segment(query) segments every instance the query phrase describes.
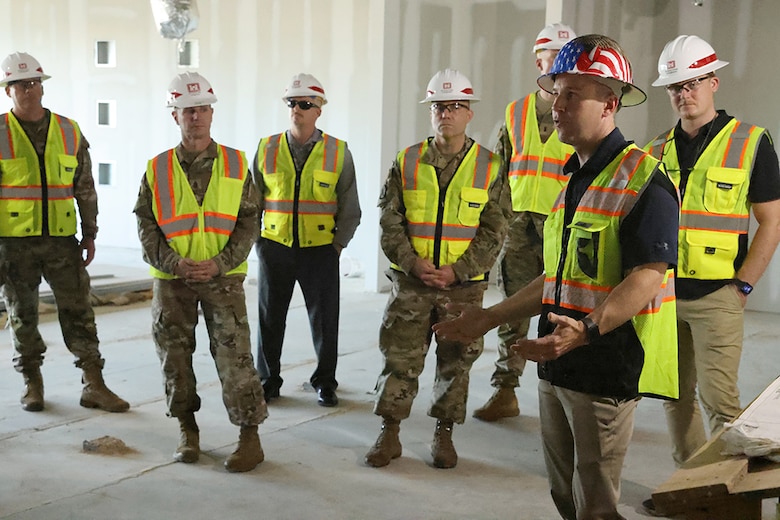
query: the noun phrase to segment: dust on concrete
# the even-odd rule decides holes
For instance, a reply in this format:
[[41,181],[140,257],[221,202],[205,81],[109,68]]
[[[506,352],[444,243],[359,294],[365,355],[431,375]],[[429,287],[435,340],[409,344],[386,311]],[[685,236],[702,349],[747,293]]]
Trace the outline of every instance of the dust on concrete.
[[82,450],[84,453],[114,456],[119,455],[127,455],[137,453],[137,450],[127,446],[122,440],[111,436],[105,436],[90,440],[84,440],[82,446]]

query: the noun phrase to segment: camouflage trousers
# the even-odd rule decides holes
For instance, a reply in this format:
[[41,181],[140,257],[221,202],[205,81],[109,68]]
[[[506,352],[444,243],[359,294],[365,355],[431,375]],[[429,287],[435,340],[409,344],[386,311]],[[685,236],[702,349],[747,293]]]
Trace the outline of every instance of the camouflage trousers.
[[241,426],[252,426],[262,423],[268,415],[262,386],[253,361],[242,276],[227,276],[200,283],[188,282],[178,279],[169,280],[155,279],[152,305],[153,335],[163,374],[169,415],[177,417],[186,412],[194,412],[200,409],[201,401],[196,389],[196,379],[192,364],[192,360],[196,345],[196,326],[198,322],[198,306],[202,309],[210,341],[210,353],[215,362],[218,376],[222,385],[222,397],[231,423]]
[[20,372],[41,366],[47,348],[38,330],[39,285],[42,277],[47,281],[55,298],[59,322],[65,344],[76,359],[75,364],[79,368],[102,367],[103,363],[99,350],[99,344],[93,309],[90,302],[90,278],[84,266],[80,245],[74,236],[66,237],[48,237],[0,238],[0,279],[4,301],[8,315],[12,341],[16,354],[13,359],[15,369]]
[[[543,273],[543,230],[546,216],[530,212],[520,212],[510,223],[508,233],[499,257],[498,270],[498,285],[505,297],[510,297]],[[519,386],[519,378],[524,371],[525,359],[511,351],[511,346],[517,341],[527,337],[530,322],[530,318],[523,318],[516,321],[499,326],[498,331],[499,343],[497,348],[498,358],[495,363],[495,370],[491,378],[491,385],[495,387],[506,387],[513,388]]]
[[[384,366],[377,382],[377,397],[373,413],[401,421],[409,416],[413,401],[418,391],[418,379],[423,370],[425,360],[433,337],[432,324],[457,317],[445,308],[446,303],[461,303],[481,305],[484,292],[487,286],[487,282],[475,282],[446,290],[440,290],[425,286],[416,278],[391,270],[388,275],[393,282],[392,291],[384,314],[379,336],[379,347],[384,357]],[[436,366],[432,400],[428,416],[461,424],[465,421],[470,369],[483,350],[482,338],[468,345],[436,338]]]

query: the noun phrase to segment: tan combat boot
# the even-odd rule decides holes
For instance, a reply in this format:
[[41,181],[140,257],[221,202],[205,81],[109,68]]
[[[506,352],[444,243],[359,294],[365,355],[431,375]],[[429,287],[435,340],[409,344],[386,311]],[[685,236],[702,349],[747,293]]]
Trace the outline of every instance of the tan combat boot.
[[438,420],[436,426],[431,452],[433,459],[433,465],[438,468],[446,469],[453,468],[457,465],[458,457],[452,442],[452,438],[453,422]]
[[199,428],[195,420],[194,412],[187,412],[178,418],[180,429],[180,441],[176,451],[173,456],[174,460],[178,462],[189,463],[193,463],[198,461],[200,452],[199,443]]
[[126,412],[129,408],[129,403],[119,397],[106,387],[102,374],[102,369],[98,366],[91,366],[83,369],[82,381],[84,385],[80,401],[80,405],[87,408],[97,408],[111,412]]
[[44,407],[44,393],[42,377],[39,367],[28,369],[23,369],[22,374],[24,379],[25,385],[24,391],[20,401],[24,410],[33,412],[42,411]]
[[394,419],[384,417],[381,431],[375,443],[366,455],[364,459],[366,464],[373,467],[382,467],[388,465],[392,459],[400,457],[402,453],[402,446],[399,438],[400,422]]
[[258,425],[252,426],[241,426],[238,445],[235,451],[225,460],[224,465],[228,472],[247,472],[253,469],[264,460],[264,454],[258,433]]
[[473,417],[488,422],[492,422],[502,418],[518,416],[520,412],[514,388],[510,387],[498,387],[485,405],[477,409],[473,413]]

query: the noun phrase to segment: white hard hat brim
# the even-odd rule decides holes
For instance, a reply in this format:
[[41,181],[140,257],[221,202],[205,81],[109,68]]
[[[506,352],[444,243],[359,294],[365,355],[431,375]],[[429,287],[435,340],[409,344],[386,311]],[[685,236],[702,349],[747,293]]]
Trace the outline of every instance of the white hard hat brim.
[[659,74],[659,77],[651,84],[653,87],[666,86],[691,80],[705,75],[720,69],[728,65],[729,62],[721,60],[717,60],[703,67],[696,69],[688,69],[683,72],[678,72],[672,75],[666,74]]
[[10,82],[27,80],[39,78],[42,81],[46,81],[52,77],[49,75],[39,73],[31,73],[20,75],[16,75],[9,78],[5,78],[0,81],[0,87],[7,86]]

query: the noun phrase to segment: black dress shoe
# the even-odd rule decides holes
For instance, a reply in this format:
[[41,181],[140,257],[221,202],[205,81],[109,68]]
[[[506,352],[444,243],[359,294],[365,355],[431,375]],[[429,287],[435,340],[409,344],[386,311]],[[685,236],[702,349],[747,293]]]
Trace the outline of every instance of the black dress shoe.
[[280,390],[278,386],[267,383],[263,383],[264,396],[266,401],[267,402],[273,399],[280,398]]
[[334,407],[338,405],[338,399],[335,390],[331,388],[322,387],[317,389],[318,397],[318,405],[326,407]]

